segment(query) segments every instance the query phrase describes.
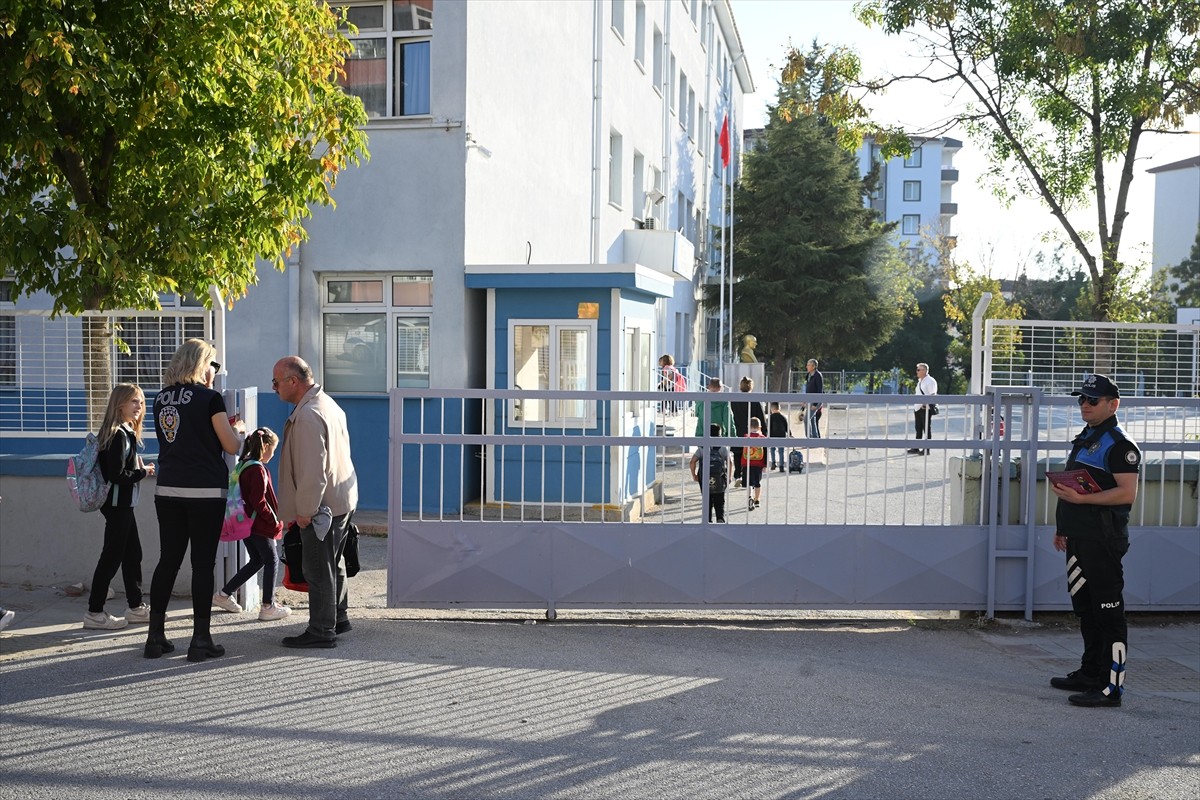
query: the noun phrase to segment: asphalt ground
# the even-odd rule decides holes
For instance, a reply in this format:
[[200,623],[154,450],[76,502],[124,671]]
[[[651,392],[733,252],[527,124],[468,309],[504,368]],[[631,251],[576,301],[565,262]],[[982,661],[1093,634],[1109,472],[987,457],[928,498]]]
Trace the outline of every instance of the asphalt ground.
[[86,601],[49,588],[0,587],[0,601],[17,610],[17,620],[0,637],[0,798],[494,798],[1120,798],[1200,798],[1200,624],[1195,616],[1141,615],[1131,619],[1129,673],[1124,705],[1118,709],[1076,709],[1047,680],[1076,666],[1081,642],[1069,616],[1055,615],[1031,624],[962,620],[696,617],[562,612],[554,623],[514,612],[434,613],[384,607],[386,539],[363,539],[364,572],[351,582],[352,629],[331,650],[287,650],[279,640],[304,628],[303,596],[287,594],[297,611],[278,623],[214,611],[214,637],[228,653],[198,665],[185,661],[191,609],[186,598],[173,599],[168,626],[178,650],[157,661],[142,658],[143,625],[112,633],[81,630]]

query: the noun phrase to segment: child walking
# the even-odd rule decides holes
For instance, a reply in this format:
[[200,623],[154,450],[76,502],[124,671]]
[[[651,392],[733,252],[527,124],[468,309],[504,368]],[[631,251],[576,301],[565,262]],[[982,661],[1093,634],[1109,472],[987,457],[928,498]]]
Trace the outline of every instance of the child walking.
[[[779,402],[771,402],[768,424],[768,434],[771,439],[786,439],[790,434],[790,427],[786,416],[781,412]],[[786,471],[787,460],[785,454],[786,447],[781,446],[770,448],[771,462],[769,466],[773,469],[777,467],[780,472]]]
[[[766,461],[766,455],[765,448],[761,446],[747,446],[742,449],[742,463],[744,467],[746,485],[750,490],[751,495],[748,500],[748,510],[753,510],[759,507],[761,495],[761,481]],[[749,422],[749,431],[745,438],[765,438],[759,418],[751,418]]]
[[282,536],[283,526],[277,515],[278,504],[266,466],[272,458],[279,442],[278,436],[268,428],[262,427],[247,435],[236,471],[245,509],[253,518],[250,536],[243,540],[247,549],[248,561],[211,600],[213,605],[230,612],[238,613],[244,610],[231,595],[262,569],[263,575],[263,598],[258,619],[265,621],[283,619],[291,613],[291,609],[274,601],[275,579],[278,560],[275,541]]
[[[142,431],[146,402],[142,390],[135,384],[118,384],[111,392],[98,436],[99,450],[98,462],[102,476],[110,485],[109,493],[100,510],[105,520],[104,543],[92,580],[88,604],[83,623],[85,629],[110,630],[122,629],[130,622],[149,622],[149,607],[143,600],[141,581],[142,551],[135,513],[139,497],[139,483],[148,475],[154,475],[154,464],[143,464],[137,450],[144,447]],[[116,617],[104,611],[110,585],[120,568],[129,610],[124,617]]]

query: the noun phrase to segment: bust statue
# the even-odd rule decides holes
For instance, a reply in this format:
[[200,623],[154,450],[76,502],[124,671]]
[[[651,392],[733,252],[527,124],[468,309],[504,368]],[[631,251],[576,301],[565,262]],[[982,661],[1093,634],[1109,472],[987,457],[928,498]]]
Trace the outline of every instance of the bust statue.
[[757,338],[753,335],[746,335],[743,340],[743,347],[740,354],[740,359],[742,363],[758,363],[754,350],[757,345]]

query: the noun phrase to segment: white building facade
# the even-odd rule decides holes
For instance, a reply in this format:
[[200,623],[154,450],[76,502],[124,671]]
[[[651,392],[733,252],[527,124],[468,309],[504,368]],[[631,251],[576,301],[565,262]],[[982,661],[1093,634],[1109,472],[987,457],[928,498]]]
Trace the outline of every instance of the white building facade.
[[896,235],[902,246],[925,250],[932,253],[931,240],[935,238],[948,238],[952,243],[955,239],[953,221],[958,209],[953,197],[953,188],[960,177],[953,160],[963,142],[950,138],[913,138],[911,153],[906,157],[899,156],[883,160],[877,141],[867,136],[857,154],[861,174],[866,175],[874,163],[880,164],[879,187],[867,203],[879,211],[884,221],[897,223]]
[[1154,176],[1154,209],[1152,259],[1152,269],[1154,273],[1168,267],[1175,266],[1188,257],[1200,227],[1200,155],[1152,168],[1146,171]]

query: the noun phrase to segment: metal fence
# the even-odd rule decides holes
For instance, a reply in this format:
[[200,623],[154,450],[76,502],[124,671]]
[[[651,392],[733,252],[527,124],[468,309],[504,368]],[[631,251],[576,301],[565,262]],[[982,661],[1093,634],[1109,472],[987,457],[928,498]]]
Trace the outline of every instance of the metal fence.
[[1200,324],[1185,325],[999,320],[987,320],[985,330],[984,370],[985,386],[1035,386],[1049,393],[1063,394],[1078,386],[1084,376],[1093,373],[1107,374],[1120,386],[1124,395],[1159,397],[1200,397]]
[[[1066,602],[1052,587],[1061,577],[1061,560],[1048,548],[1055,500],[1043,472],[1062,463],[1080,423],[1073,397],[1046,397],[1038,389],[1013,389],[977,396],[939,396],[932,439],[915,440],[913,397],[826,394],[804,398],[825,403],[821,439],[763,440],[762,445],[804,454],[805,472],[765,471],[756,508],[749,487],[732,487],[727,493],[727,524],[707,523],[708,484],[694,481],[689,466],[698,451],[698,474],[705,477],[712,445],[743,446],[745,439],[693,436],[705,402],[745,397],[731,394],[679,393],[680,412],[663,411],[659,393],[624,392],[587,395],[598,422],[588,429],[551,429],[508,425],[507,406],[533,398],[550,402],[581,399],[574,393],[485,390],[392,392],[390,527],[393,576],[388,601],[393,605],[541,605],[634,605],[859,608],[1029,608],[1036,602]],[[1200,465],[1200,400],[1130,398],[1121,407],[1122,424],[1147,455],[1132,522],[1145,536],[1192,555],[1199,553],[1197,478]],[[1131,566],[1132,608],[1161,602],[1162,570],[1178,569],[1179,562],[1160,564]],[[1173,606],[1200,606],[1200,577],[1171,575]],[[780,402],[794,432],[803,432],[796,395],[759,393],[753,399]],[[1138,575],[1145,573],[1145,588],[1138,599]]]
[[[51,318],[49,311],[7,310],[0,314],[0,431],[29,434],[76,435],[94,429],[96,422],[88,416],[101,412],[114,383],[134,383],[152,392],[161,386],[164,368],[180,344],[189,337],[212,338],[211,313],[201,308],[184,310],[97,312]],[[153,431],[152,417],[147,415],[148,431]]]

